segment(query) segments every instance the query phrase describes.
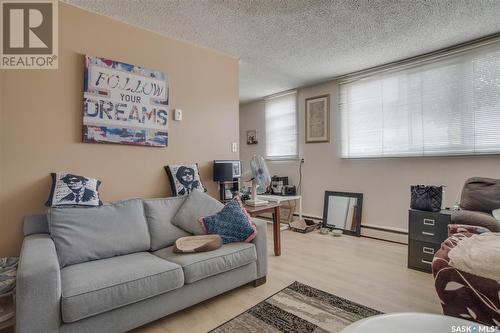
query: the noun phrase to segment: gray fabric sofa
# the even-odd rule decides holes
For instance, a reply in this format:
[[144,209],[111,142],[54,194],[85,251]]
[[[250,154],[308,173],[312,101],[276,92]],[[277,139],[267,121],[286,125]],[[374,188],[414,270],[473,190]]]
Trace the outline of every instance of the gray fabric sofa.
[[[35,215],[26,217],[24,223],[24,239],[21,252],[17,280],[16,311],[16,331],[20,333],[43,332],[124,332],[253,281],[255,286],[264,283],[267,272],[266,222],[254,219],[259,235],[250,243],[233,243],[224,245],[217,250],[203,253],[177,254],[172,251],[174,240],[188,234],[170,222],[186,198],[166,198],[125,201],[111,207],[97,208],[70,208],[49,211],[49,215]],[[141,211],[132,217],[125,211],[132,206]],[[102,218],[115,219],[113,223],[102,223]],[[148,229],[149,234],[144,234],[143,227]]]

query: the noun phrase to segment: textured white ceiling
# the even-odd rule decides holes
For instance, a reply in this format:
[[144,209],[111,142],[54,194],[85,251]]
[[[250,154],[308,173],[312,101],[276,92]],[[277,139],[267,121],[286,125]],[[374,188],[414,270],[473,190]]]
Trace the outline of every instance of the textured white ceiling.
[[64,0],[70,4],[178,39],[186,41],[240,58],[240,101],[245,102],[288,89],[326,80],[332,77],[421,54],[494,33],[500,32],[500,0],[332,0],[291,1],[279,0],[186,0],[180,1],[144,0]]

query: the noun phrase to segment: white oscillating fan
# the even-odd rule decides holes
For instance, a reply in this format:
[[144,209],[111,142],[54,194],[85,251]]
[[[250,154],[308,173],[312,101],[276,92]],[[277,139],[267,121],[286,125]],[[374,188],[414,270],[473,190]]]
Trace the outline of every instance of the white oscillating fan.
[[267,165],[264,158],[262,156],[254,155],[250,163],[252,175],[252,199],[244,202],[251,206],[258,206],[265,205],[269,202],[264,200],[259,200],[257,197],[257,186],[262,186],[260,187],[267,188],[271,183],[271,177],[269,173]]

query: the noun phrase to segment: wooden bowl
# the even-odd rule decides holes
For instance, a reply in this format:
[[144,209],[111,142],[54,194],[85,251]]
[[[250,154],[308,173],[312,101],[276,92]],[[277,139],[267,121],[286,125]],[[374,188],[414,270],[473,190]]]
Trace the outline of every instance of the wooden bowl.
[[182,237],[176,240],[175,242],[173,251],[177,253],[187,253],[202,252],[211,251],[220,248],[222,245],[222,238],[218,235],[201,235],[197,236],[192,236]]

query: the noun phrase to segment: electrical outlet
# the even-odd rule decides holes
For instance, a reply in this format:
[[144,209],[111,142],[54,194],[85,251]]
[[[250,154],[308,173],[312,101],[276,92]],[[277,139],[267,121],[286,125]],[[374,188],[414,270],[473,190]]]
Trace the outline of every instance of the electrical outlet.
[[231,147],[231,151],[234,153],[236,153],[238,150],[237,142],[232,142]]
[[305,163],[305,159],[303,158],[301,158],[300,163]]
[[174,112],[174,120],[177,121],[182,121],[182,110],[180,109],[175,109]]

